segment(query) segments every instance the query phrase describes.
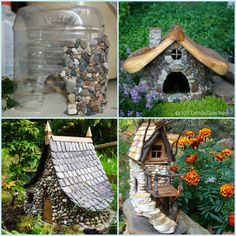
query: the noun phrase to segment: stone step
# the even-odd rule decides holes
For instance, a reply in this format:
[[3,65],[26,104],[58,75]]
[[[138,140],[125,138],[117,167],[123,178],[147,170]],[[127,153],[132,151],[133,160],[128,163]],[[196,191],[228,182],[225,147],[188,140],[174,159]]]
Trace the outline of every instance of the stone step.
[[150,201],[150,202],[142,204],[138,204],[137,208],[139,211],[146,212],[154,211],[156,206],[156,202],[154,201]]
[[165,214],[161,213],[158,218],[152,219],[149,220],[149,221],[151,224],[156,226],[161,225],[164,223],[166,218]]
[[171,226],[167,231],[163,231],[160,233],[165,234],[171,234],[175,232],[177,224],[176,225],[176,221],[175,223],[172,219],[171,222]]
[[172,223],[170,219],[167,217],[165,217],[165,221],[161,224],[155,225],[152,226],[161,233],[167,231],[172,227]]
[[151,194],[146,192],[140,192],[136,193],[133,197],[133,200],[135,204],[143,204],[147,203],[151,201]]
[[147,217],[151,219],[151,220],[159,217],[161,213],[160,209],[158,208],[157,207],[154,211],[150,212],[149,212]]

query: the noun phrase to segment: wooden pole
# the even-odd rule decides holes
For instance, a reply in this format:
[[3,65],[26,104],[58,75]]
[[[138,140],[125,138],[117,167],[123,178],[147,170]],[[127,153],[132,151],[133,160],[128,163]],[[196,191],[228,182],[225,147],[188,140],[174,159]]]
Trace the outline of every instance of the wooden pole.
[[95,149],[97,150],[102,149],[104,149],[108,147],[113,147],[117,146],[117,141],[112,141],[114,142],[111,142],[103,144],[95,145]]

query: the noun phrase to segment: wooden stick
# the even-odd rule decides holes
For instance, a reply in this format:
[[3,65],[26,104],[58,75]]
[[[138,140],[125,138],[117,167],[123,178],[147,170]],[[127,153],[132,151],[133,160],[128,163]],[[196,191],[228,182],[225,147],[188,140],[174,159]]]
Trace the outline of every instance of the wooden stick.
[[112,142],[98,145],[95,145],[95,149],[97,150],[100,149],[104,149],[108,147],[118,146],[117,145],[117,141]]

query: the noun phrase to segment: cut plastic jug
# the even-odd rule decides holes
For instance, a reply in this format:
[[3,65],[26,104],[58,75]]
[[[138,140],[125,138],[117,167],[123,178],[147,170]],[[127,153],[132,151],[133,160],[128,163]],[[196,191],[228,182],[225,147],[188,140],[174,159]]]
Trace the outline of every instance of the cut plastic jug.
[[100,38],[104,33],[104,27],[103,18],[99,10],[95,8],[81,6],[81,7],[66,9],[49,9],[41,7],[25,7],[19,10],[17,14],[13,29],[14,31],[14,69],[15,91],[14,95],[15,99],[19,104],[18,109],[26,111],[36,112],[40,112],[43,102],[43,91],[46,79],[53,75],[59,75],[65,68],[65,54],[64,50],[65,46],[68,42],[74,42],[81,40],[88,42],[88,45],[95,38]]

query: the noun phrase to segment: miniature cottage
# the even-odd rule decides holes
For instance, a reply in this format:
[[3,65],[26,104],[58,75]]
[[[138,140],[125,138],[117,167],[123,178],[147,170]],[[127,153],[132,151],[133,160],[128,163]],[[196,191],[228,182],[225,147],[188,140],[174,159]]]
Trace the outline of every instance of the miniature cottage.
[[134,73],[143,69],[143,75],[139,82],[147,84],[149,91],[156,91],[158,95],[158,100],[163,101],[178,101],[187,99],[198,98],[210,92],[211,88],[210,82],[207,78],[207,70],[209,69],[220,75],[226,74],[228,70],[228,64],[217,52],[195,43],[185,35],[180,25],[175,25],[166,37],[162,39],[161,28],[151,28],[149,34],[150,45],[131,54],[124,64],[125,70],[130,73]]
[[62,225],[71,225],[76,224],[81,226],[81,230],[92,230],[103,231],[108,227],[112,217],[109,207],[113,199],[113,194],[110,183],[96,154],[92,139],[91,130],[88,130],[86,137],[53,136],[49,125],[47,122],[46,130],[45,143],[37,170],[30,182],[24,185],[26,192],[26,197],[24,207],[26,213],[34,215],[41,215],[44,221],[51,224],[54,223]]
[[171,147],[164,129],[164,121],[156,120],[148,123],[141,123],[136,133],[128,154],[130,167],[130,196],[131,202],[137,215],[149,218],[149,221],[159,233],[173,233],[175,230],[177,225],[176,221],[177,215],[177,205],[176,200],[180,194],[178,190],[173,187],[171,183],[172,178],[179,175],[170,174],[169,169],[170,163],[174,162],[175,160]]

